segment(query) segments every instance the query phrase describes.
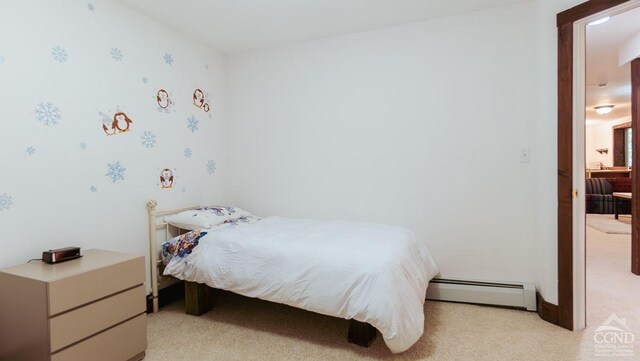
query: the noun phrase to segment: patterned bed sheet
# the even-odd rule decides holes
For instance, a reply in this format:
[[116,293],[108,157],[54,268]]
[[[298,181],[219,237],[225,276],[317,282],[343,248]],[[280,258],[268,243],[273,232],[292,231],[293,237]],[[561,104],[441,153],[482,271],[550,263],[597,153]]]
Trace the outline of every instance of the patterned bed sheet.
[[[164,242],[162,245],[162,251],[161,255],[163,264],[166,266],[175,257],[183,258],[189,255],[195,247],[199,245],[199,240],[207,234],[208,234],[207,230],[202,229],[188,232]],[[236,227],[243,224],[250,224],[262,219],[263,218],[251,215],[249,216],[244,216],[237,219],[229,220],[225,221],[224,223],[214,227]]]

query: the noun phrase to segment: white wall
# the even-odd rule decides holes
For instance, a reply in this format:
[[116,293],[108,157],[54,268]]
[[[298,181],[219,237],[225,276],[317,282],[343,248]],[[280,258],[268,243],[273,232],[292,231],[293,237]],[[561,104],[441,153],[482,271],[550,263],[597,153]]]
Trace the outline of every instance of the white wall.
[[535,111],[536,86],[535,15],[533,2],[479,12],[241,54],[229,57],[229,132],[233,161],[229,168],[234,180],[228,190],[238,205],[262,215],[346,219],[388,223],[408,227],[428,243],[445,277],[537,282],[536,235],[536,164],[541,161],[536,146],[532,151],[532,164],[519,163],[519,149],[536,145]]
[[[39,255],[40,250],[70,244],[146,253],[145,201],[157,197],[163,206],[213,202],[235,203],[263,214],[371,220],[408,226],[430,242],[445,275],[535,281],[546,301],[557,303],[556,138],[556,14],[584,0],[538,0],[527,4],[232,56],[231,79],[225,79],[222,56],[110,1],[93,1],[96,10],[89,12],[86,3],[74,1],[54,2],[14,1],[0,13],[0,89],[3,129],[0,133],[0,165],[5,173],[0,181],[0,194],[11,195],[12,207],[0,211],[0,226],[6,238],[0,245],[0,267]],[[124,104],[137,122],[133,131],[110,143],[96,128],[98,113]],[[196,84],[214,93],[212,120],[200,115],[199,134],[184,134],[185,117],[197,114],[184,96]],[[141,76],[149,78],[150,87],[167,86],[179,100],[174,114],[158,114],[152,101],[155,90],[142,87]],[[160,192],[155,181],[157,167],[175,166],[187,192]],[[40,101],[51,101],[60,107],[64,121],[53,129],[36,122],[33,111]],[[104,175],[106,163],[126,159],[126,181],[112,185]],[[140,149],[139,137],[143,129],[153,130],[159,143],[152,150]],[[55,63],[50,56],[51,47],[63,46],[70,56],[66,63]],[[532,146],[532,164],[517,164],[519,147]],[[123,48],[125,61],[115,65],[107,52],[113,47]],[[214,158],[219,170],[213,177],[202,171],[204,162]],[[188,162],[180,154],[190,144],[195,154]],[[176,61],[170,68],[160,58],[168,51]],[[234,95],[225,101],[225,80]],[[34,145],[37,153],[27,157],[25,148]],[[80,142],[88,146],[80,153]],[[97,193],[87,191],[96,184]]]
[[[226,166],[223,138],[219,126],[224,120],[224,94],[225,72],[223,56],[111,1],[93,1],[94,11],[89,9],[86,1],[14,1],[4,5],[0,15],[0,92],[1,105],[0,121],[3,125],[0,135],[0,195],[11,198],[11,205],[0,210],[0,227],[3,237],[0,243],[0,267],[26,262],[29,258],[39,258],[43,250],[70,245],[147,254],[148,237],[145,203],[153,197],[164,208],[223,199],[222,179],[218,173],[210,175],[205,165],[212,159],[222,175]],[[110,118],[118,108],[126,112],[133,121],[130,132],[107,137],[102,129],[99,112],[106,112]],[[38,121],[34,110],[40,102],[50,102],[59,108],[61,119],[57,126],[48,126]],[[196,86],[213,94],[210,117],[191,103],[191,95]],[[172,92],[175,103],[174,111],[167,114],[158,111],[155,95],[160,87]],[[176,175],[175,188],[163,191],[159,184],[159,172],[164,167],[173,169]],[[126,169],[123,179],[114,183],[106,176],[107,164],[119,161]],[[156,137],[155,147],[147,149],[140,143],[143,131],[151,131]],[[50,52],[58,45],[68,54],[65,61],[56,61]],[[186,127],[189,116],[195,116],[199,123],[199,131],[193,132]],[[110,53],[115,46],[123,52],[122,61],[115,61]],[[174,61],[171,65],[164,63],[164,53],[170,53]],[[183,151],[192,148],[192,158],[186,158]],[[25,150],[32,145],[36,152],[30,156]]]
[[634,60],[635,59],[640,57],[640,33],[637,33],[626,42],[619,50],[619,63],[621,66],[625,64]]
[[604,164],[606,159],[609,155],[602,155],[595,151],[600,148],[597,146],[598,142],[599,134],[599,129],[602,124],[593,124],[587,123],[585,130],[585,161],[587,168],[591,165],[595,163],[601,162]]

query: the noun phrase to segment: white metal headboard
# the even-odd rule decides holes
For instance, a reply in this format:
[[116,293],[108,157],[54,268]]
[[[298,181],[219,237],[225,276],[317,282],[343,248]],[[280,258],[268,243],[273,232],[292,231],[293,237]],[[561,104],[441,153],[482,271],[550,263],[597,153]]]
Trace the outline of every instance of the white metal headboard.
[[[157,203],[155,200],[149,200],[146,205],[148,212],[149,234],[150,264],[150,269],[152,292],[153,313],[157,313],[159,307],[158,296],[158,290],[177,282],[172,278],[159,276],[158,270],[162,263],[159,252],[159,242],[161,243],[187,231],[185,231],[170,225],[164,221],[164,217],[184,211],[200,208],[200,206],[194,206],[168,210],[160,211],[156,211]],[[163,237],[159,241],[157,236],[159,231],[164,231]]]

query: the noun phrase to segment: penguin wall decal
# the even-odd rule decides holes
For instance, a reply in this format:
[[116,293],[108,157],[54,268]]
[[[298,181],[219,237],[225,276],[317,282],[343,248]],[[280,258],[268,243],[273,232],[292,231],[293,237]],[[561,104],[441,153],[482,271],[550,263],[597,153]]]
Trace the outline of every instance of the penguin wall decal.
[[99,112],[100,119],[102,126],[102,128],[106,135],[109,136],[129,132],[133,121],[125,112],[119,111],[114,114],[112,118],[109,118],[104,112]]
[[162,187],[162,189],[166,189],[173,188],[174,178],[173,173],[170,169],[166,168],[161,171],[160,176],[160,183]]
[[156,101],[158,105],[157,111],[162,112],[169,113],[173,107],[174,105],[171,94],[166,90],[161,88],[157,92],[156,97]]
[[115,134],[115,130],[113,126],[113,120],[103,112],[99,112],[99,114],[103,130],[107,136],[113,135]]
[[210,100],[210,96],[201,89],[200,88],[196,88],[193,93],[192,97],[192,101],[194,105],[198,108],[202,109],[203,111],[208,112],[210,111],[210,104],[209,106]]
[[130,125],[133,121],[123,112],[119,112],[114,115],[114,120],[113,125],[118,131],[118,133],[122,133],[127,132],[130,130]]
[[194,90],[193,95],[193,103],[196,107],[200,108],[203,106],[204,102],[204,92],[200,89],[198,88]]

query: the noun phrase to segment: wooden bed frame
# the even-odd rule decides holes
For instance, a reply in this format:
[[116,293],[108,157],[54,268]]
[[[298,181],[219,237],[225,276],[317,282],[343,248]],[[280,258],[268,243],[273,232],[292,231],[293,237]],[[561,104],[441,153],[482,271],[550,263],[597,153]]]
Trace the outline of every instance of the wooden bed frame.
[[[161,211],[156,210],[157,204],[156,200],[150,200],[146,205],[148,213],[149,227],[150,267],[153,313],[158,312],[159,308],[158,294],[160,289],[167,287],[180,281],[172,277],[162,276],[162,271],[164,267],[160,258],[159,244],[181,234],[189,232],[170,225],[164,221],[164,217],[184,211],[196,209],[201,206],[194,206]],[[184,281],[185,291],[185,312],[190,315],[199,316],[213,309],[215,289],[203,284]],[[375,328],[369,324],[351,319],[348,332],[348,341],[362,347],[369,347],[375,339],[377,333]],[[159,232],[164,234],[159,240],[158,236]]]

